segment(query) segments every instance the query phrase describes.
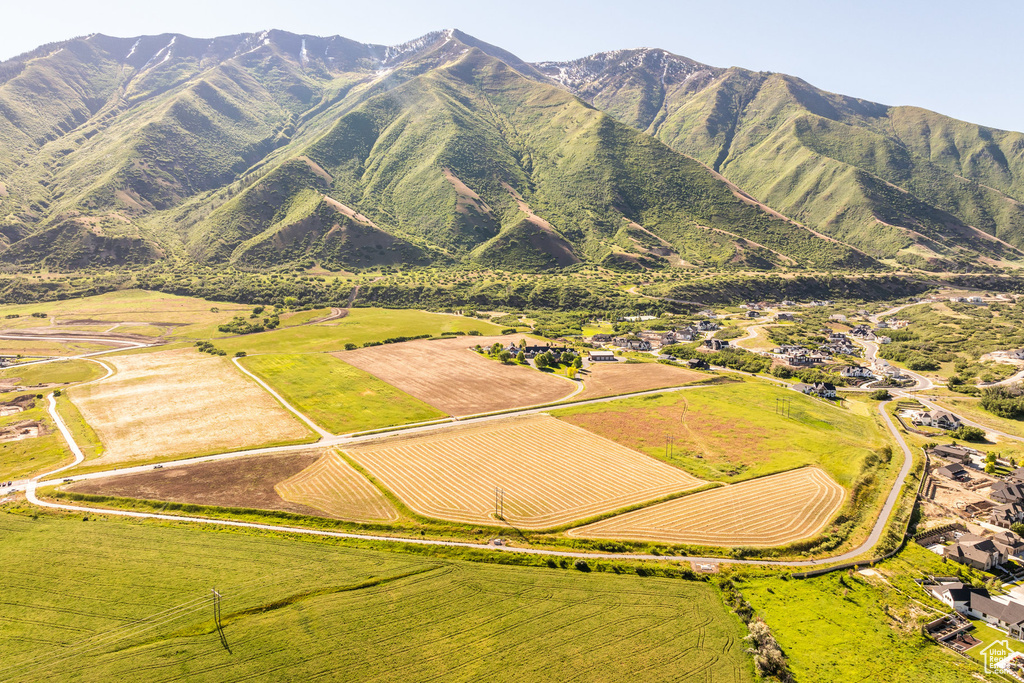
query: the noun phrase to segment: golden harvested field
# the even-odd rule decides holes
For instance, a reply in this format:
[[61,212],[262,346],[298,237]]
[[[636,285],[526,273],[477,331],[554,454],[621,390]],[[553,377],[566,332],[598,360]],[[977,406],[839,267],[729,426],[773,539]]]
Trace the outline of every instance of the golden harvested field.
[[545,529],[700,486],[703,482],[681,470],[545,415],[533,415],[432,431],[424,434],[386,438],[347,450],[351,457],[393,492],[416,513],[426,517],[473,524],[495,524],[495,487],[503,488],[505,521],[522,529]]
[[299,441],[310,436],[310,432],[258,385],[239,372],[228,358],[208,355],[188,348],[167,351],[107,357],[104,361],[115,366],[116,374],[106,379],[70,389],[68,395],[105,446],[104,455],[88,464],[101,464],[196,454]]
[[555,402],[571,394],[575,387],[572,381],[518,365],[505,365],[483,357],[471,349],[478,344],[486,348],[498,341],[506,344],[519,339],[517,335],[499,337],[467,336],[434,341],[423,340],[358,349],[333,354],[344,361],[451,415],[463,416]]
[[583,378],[585,389],[573,399],[581,400],[677,386],[691,382],[707,379],[709,375],[660,363],[627,364],[619,362],[613,363],[598,362],[589,366],[588,373]]
[[824,527],[843,504],[846,491],[819,468],[807,467],[699,493],[607,519],[568,531],[569,536],[593,539],[620,539],[714,546],[740,546],[763,547],[777,546],[812,537]]
[[383,494],[332,449],[326,452],[313,464],[297,474],[275,486],[276,491],[284,500],[318,509],[340,519],[357,522],[373,522],[396,521],[399,514]]

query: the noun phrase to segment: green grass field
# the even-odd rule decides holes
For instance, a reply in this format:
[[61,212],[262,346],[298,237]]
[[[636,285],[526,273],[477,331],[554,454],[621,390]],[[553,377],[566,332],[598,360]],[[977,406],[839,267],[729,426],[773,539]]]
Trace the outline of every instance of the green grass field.
[[[752,664],[742,640],[745,629],[709,583],[575,570],[502,566],[345,547],[333,542],[186,526],[42,514],[36,519],[9,506],[0,510],[0,552],[4,561],[0,615],[5,630],[0,646],[4,680],[153,681],[323,680],[368,681],[679,681],[740,683],[753,680]],[[215,586],[222,594],[222,636],[214,628],[210,595]]]
[[460,316],[404,309],[355,308],[344,318],[326,323],[286,328],[250,335],[213,340],[216,346],[230,353],[242,350],[251,353],[281,353],[326,352],[343,350],[346,342],[361,346],[366,342],[379,341],[397,336],[438,335],[444,332],[463,332],[478,331],[485,335],[500,334],[501,327],[482,320]]
[[853,681],[887,683],[951,683],[969,680],[981,671],[981,666],[959,657],[921,636],[919,625],[948,611],[942,604],[929,599],[912,580],[930,574],[948,574],[951,570],[939,557],[911,542],[902,554],[876,567],[883,577],[872,577],[850,572],[837,572],[813,579],[781,581],[774,577],[761,577],[735,582],[743,595],[766,621],[789,658],[796,680],[820,683]]
[[[764,382],[748,381],[552,411],[552,415],[679,466],[697,476],[708,480],[737,481],[810,464],[820,464],[838,482],[846,487],[859,475],[865,455],[890,442],[876,415],[864,415],[862,410],[843,409]],[[775,412],[782,400],[789,400],[788,418]],[[672,452],[667,454],[666,439],[673,438]]]
[[25,386],[44,384],[59,384],[76,383],[90,381],[104,376],[106,372],[102,366],[95,362],[79,359],[71,359],[57,362],[36,364],[23,367],[11,367],[0,371],[0,378],[11,379],[16,379],[19,384]]
[[[41,421],[49,433],[37,437],[0,443],[0,480],[4,481],[20,478],[54,468],[71,457],[62,437],[48,417],[45,399],[36,399],[34,408],[0,418],[0,427],[28,420]],[[9,401],[19,394],[6,394],[1,397],[3,401]]]
[[445,414],[371,375],[327,354],[270,354],[248,357],[241,361],[246,368],[261,377],[297,409],[332,433],[348,433],[443,418]]

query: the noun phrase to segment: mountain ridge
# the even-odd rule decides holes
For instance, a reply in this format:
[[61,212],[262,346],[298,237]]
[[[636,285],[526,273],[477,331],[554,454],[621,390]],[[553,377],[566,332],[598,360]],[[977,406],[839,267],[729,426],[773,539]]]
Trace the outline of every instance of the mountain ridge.
[[[42,264],[63,268],[177,258],[258,268],[310,262],[338,268],[468,262],[514,270],[562,268],[581,262],[628,268],[708,265],[747,268],[879,268],[875,259],[899,256],[850,219],[822,221],[820,200],[780,201],[778,191],[748,170],[767,156],[750,153],[745,110],[763,99],[769,75],[712,67],[654,48],[599,53],[571,62],[531,63],[455,29],[446,28],[393,47],[272,30],[207,39],[168,34],[120,39],[98,34],[45,46],[0,64],[0,261],[18,267]],[[894,216],[892,232],[903,251],[923,250],[922,264],[962,265],[972,258],[998,263],[1021,256],[1016,206],[993,216],[993,196],[1018,188],[1015,165],[1011,180],[980,172],[979,200],[963,199],[965,209],[986,218],[990,233],[924,201],[904,211],[925,227],[886,211],[895,201],[869,203],[873,225]],[[820,114],[837,101],[858,116],[884,106],[831,99],[795,78],[779,107],[802,114],[767,132],[800,154],[867,175],[842,181],[842,186],[906,199],[898,177],[867,173],[863,159],[836,160],[834,126],[850,124]],[[947,167],[920,162],[909,180],[920,185],[950,183]],[[904,135],[917,134],[905,113]],[[851,201],[846,209],[865,211],[864,204]]]

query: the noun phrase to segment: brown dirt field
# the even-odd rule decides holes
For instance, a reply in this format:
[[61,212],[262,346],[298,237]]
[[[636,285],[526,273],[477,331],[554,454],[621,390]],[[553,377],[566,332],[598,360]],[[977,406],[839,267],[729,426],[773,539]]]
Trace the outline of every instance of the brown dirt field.
[[116,366],[117,373],[109,378],[70,389],[68,395],[103,443],[105,452],[90,464],[111,463],[178,455],[190,455],[296,441],[311,436],[310,432],[258,385],[244,376],[227,358],[200,353],[191,348],[108,357],[105,361]]
[[505,521],[523,530],[548,528],[700,486],[703,482],[683,471],[545,415],[530,415],[438,430],[424,434],[386,438],[350,449],[347,453],[419,515],[469,524],[495,524],[495,487],[503,488]]
[[505,365],[483,357],[472,350],[479,343],[484,349],[499,341],[506,344],[519,339],[518,334],[498,337],[463,336],[442,340],[418,340],[335,353],[336,357],[371,374],[440,410],[456,417],[555,402],[569,395],[575,388],[570,380],[518,365]]
[[628,364],[620,362],[612,363],[597,362],[590,365],[587,373],[583,378],[585,389],[573,399],[580,400],[677,386],[691,382],[707,379],[709,375],[658,363]]
[[20,421],[0,428],[0,442],[6,442],[17,441],[30,438],[34,438],[48,433],[46,428],[41,422],[30,420],[25,421]]
[[398,512],[385,496],[336,452],[332,449],[323,454],[321,458],[304,470],[275,486],[275,490],[284,499],[319,509],[334,517],[348,521],[367,522],[398,521]]
[[295,475],[319,460],[321,451],[312,450],[303,452],[256,456],[159,469],[103,479],[81,481],[68,486],[65,490],[80,493],[223,507],[236,507],[282,511],[305,515],[326,516],[322,511],[283,499],[275,490],[275,484]]
[[846,492],[821,469],[807,467],[699,493],[607,519],[566,532],[569,536],[594,539],[620,539],[714,546],[738,546],[765,547],[778,546],[812,537],[822,530],[843,504]]
[[771,434],[763,427],[744,421],[740,423],[728,417],[695,410],[685,410],[682,405],[620,408],[601,412],[564,415],[557,418],[635,450],[642,451],[646,448],[663,449],[667,439],[672,437],[675,451],[697,454],[713,463],[750,464],[771,460],[772,455],[765,447]]

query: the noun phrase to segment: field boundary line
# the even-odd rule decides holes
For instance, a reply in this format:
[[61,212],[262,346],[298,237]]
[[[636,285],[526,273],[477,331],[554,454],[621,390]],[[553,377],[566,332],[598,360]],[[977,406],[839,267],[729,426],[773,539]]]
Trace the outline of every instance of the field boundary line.
[[241,365],[239,357],[233,357],[231,362],[243,373],[255,381],[274,398],[287,410],[293,414],[305,423],[316,433],[323,438],[334,436],[333,434],[322,428],[309,418],[294,407],[258,376]]

